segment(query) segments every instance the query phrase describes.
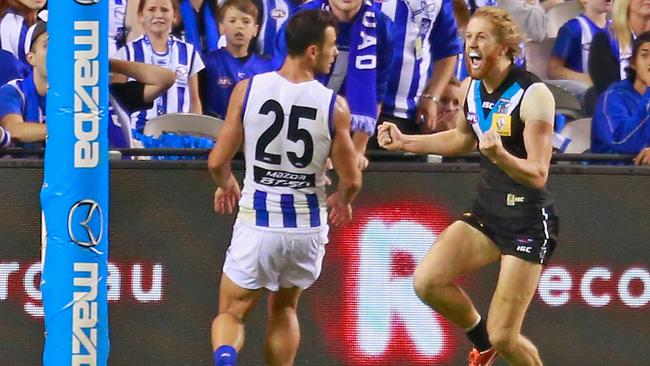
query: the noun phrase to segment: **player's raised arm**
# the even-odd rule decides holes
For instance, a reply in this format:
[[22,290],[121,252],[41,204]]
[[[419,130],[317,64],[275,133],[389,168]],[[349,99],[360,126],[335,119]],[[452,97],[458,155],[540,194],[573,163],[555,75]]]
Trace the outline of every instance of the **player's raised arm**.
[[[438,133],[423,135],[404,135],[393,123],[385,122],[379,126],[377,136],[379,145],[387,150],[408,152],[419,154],[434,154],[446,156],[452,156],[463,155],[472,152],[476,147],[476,139],[466,120],[462,111],[457,114],[456,128]],[[465,97],[471,79],[467,78],[463,82],[461,86],[462,97],[460,101],[460,105],[464,104]]]
[[339,178],[337,192],[330,196],[327,202],[330,209],[330,220],[333,225],[340,225],[348,223],[351,219],[352,211],[350,204],[360,189],[362,184],[361,172],[358,168],[354,145],[349,133],[350,129],[350,112],[347,104],[344,98],[337,95],[334,110],[334,136],[330,156],[335,170]]

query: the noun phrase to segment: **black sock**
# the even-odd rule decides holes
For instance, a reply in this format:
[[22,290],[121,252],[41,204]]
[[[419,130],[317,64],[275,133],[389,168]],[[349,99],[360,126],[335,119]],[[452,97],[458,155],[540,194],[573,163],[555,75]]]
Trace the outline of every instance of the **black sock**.
[[481,352],[485,351],[491,348],[492,346],[489,340],[485,319],[481,318],[481,320],[470,330],[466,332],[466,334],[470,341],[474,344],[475,348]]

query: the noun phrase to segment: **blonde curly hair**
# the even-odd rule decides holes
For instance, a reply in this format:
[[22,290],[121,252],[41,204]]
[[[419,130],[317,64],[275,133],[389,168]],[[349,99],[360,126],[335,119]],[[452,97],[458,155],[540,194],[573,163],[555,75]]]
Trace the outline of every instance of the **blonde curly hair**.
[[507,47],[506,55],[512,62],[521,52],[521,44],[527,40],[524,34],[519,31],[511,16],[506,10],[497,7],[488,6],[484,7],[480,7],[472,16],[472,18],[481,17],[487,19],[493,26],[496,37],[498,41]]

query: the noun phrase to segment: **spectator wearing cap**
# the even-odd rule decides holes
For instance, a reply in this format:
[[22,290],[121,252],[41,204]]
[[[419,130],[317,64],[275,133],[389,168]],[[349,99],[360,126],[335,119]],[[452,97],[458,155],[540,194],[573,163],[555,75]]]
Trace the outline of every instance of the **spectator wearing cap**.
[[633,43],[631,62],[626,70],[627,78],[614,84],[606,90],[599,100],[592,121],[592,141],[591,150],[595,153],[630,154],[636,154],[634,161],[636,165],[650,165],[650,41],[650,31],[642,33]]
[[39,21],[34,27],[31,37],[29,51],[26,56],[26,60],[33,68],[32,72],[23,79],[16,79],[0,87],[0,126],[6,130],[14,141],[22,143],[44,142],[46,137],[45,114],[45,97],[48,86],[46,64],[48,40],[45,22]]

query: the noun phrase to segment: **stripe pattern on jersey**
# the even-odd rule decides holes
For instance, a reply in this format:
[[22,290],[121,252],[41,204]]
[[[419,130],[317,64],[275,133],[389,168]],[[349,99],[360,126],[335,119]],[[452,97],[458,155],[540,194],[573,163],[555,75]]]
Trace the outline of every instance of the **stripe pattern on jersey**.
[[[337,95],[315,80],[296,84],[288,81],[275,72],[254,75],[249,82],[243,105],[243,119],[245,140],[244,149],[246,164],[246,172],[240,201],[238,219],[259,227],[308,229],[321,227],[327,224],[326,192],[324,188],[326,163],[332,144],[332,109]],[[304,155],[309,144],[312,159],[303,166],[288,158]],[[261,150],[266,156],[273,155],[274,159],[265,159],[258,156]],[[301,138],[296,141],[290,136],[299,130]],[[312,113],[292,115],[313,107]],[[275,105],[269,113],[265,112],[268,105]],[[323,103],[329,97],[329,103]]]
[[168,50],[166,54],[159,54],[155,52],[147,38],[143,36],[129,43],[117,53],[116,58],[152,64],[164,67],[175,72],[177,78],[175,84],[165,93],[155,100],[151,109],[145,111],[135,112],[132,116],[132,122],[137,130],[141,132],[147,120],[151,119],[164,114],[175,113],[187,113],[190,109],[189,78],[204,68],[203,62],[193,45],[170,36],[168,43]]

